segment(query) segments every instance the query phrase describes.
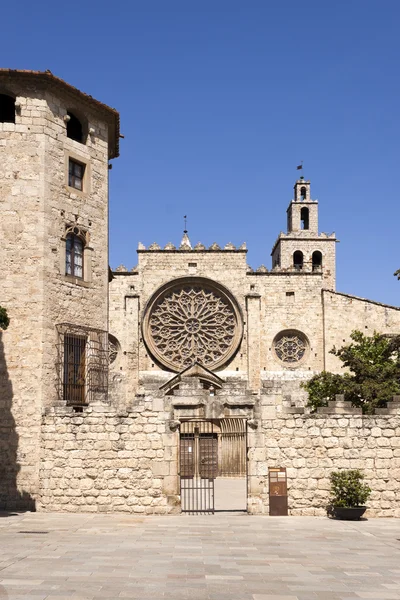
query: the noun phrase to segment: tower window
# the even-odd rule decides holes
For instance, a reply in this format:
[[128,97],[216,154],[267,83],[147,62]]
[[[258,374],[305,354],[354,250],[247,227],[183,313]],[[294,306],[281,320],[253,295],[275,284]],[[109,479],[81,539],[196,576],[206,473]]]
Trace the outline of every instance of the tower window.
[[303,253],[300,251],[295,251],[293,255],[293,265],[296,270],[302,270],[303,266]]
[[81,236],[74,233],[69,233],[66,238],[66,275],[69,275],[83,279],[84,274],[83,269],[83,261],[84,245],[84,241]]
[[300,190],[300,197],[301,201],[306,201],[307,197],[307,191],[306,187],[302,186]]
[[15,123],[15,99],[8,95],[4,94],[0,94],[0,122],[5,123]]
[[301,229],[304,230],[308,230],[309,228],[309,210],[307,207],[303,207],[302,209],[301,207],[301,212],[300,216],[301,220]]
[[313,271],[317,271],[321,269],[322,267],[322,253],[319,251],[314,251],[312,255],[312,269]]
[[67,117],[69,117],[67,124],[67,137],[81,143],[85,143],[83,131],[83,127],[81,122],[72,112],[67,112]]
[[83,180],[85,168],[85,165],[76,161],[69,159],[68,185],[78,190],[83,191]]

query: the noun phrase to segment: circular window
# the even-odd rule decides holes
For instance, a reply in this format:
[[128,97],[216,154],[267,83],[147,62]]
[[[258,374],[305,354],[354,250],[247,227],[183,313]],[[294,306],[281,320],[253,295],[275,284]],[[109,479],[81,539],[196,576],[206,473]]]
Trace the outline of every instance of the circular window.
[[108,339],[109,364],[110,365],[112,365],[117,360],[118,354],[120,350],[120,345],[117,339],[113,335],[109,334]]
[[159,362],[170,370],[179,371],[197,361],[210,369],[216,369],[226,363],[237,350],[242,336],[242,320],[239,307],[231,294],[221,285],[204,278],[185,278],[171,282],[156,292],[147,304],[143,326],[143,336],[150,351]]
[[292,365],[301,361],[305,357],[308,347],[308,340],[304,334],[295,330],[286,330],[281,332],[275,337],[273,345],[275,353],[279,360],[288,365]]

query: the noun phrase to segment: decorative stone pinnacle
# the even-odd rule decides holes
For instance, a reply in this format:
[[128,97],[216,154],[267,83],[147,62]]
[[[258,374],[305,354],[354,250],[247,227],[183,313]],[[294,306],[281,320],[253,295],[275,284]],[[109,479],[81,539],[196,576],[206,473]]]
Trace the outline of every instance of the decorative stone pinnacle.
[[204,250],[206,249],[205,245],[200,242],[199,242],[194,246],[194,250]]
[[165,245],[164,250],[174,250],[176,249],[175,245],[170,242],[169,242]]
[[155,242],[153,242],[149,247],[148,249],[151,250],[159,250],[161,249],[160,245]]
[[258,273],[267,273],[268,271],[269,270],[265,267],[266,266],[262,264],[257,270]]
[[145,250],[146,248],[146,246],[140,242],[138,244],[138,250]]
[[182,250],[191,250],[192,248],[192,246],[186,230],[185,229],[181,242],[179,249]]
[[209,250],[221,250],[220,246],[215,242],[209,247]]
[[122,264],[120,265],[116,268],[116,272],[127,272],[127,268]]

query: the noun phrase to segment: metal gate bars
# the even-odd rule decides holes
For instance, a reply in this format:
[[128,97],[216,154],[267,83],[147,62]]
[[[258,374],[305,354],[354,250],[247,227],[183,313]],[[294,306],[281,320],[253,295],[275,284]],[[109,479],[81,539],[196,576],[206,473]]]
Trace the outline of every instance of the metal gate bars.
[[211,421],[188,421],[181,423],[180,431],[180,481],[181,503],[182,512],[201,514],[202,513],[214,513],[214,481],[217,475],[218,467],[218,440]]

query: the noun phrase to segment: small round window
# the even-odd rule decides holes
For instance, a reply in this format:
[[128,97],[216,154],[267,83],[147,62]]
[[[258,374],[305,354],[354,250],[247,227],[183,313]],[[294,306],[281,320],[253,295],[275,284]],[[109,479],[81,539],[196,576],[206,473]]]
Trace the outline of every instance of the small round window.
[[304,359],[308,348],[308,342],[306,336],[300,332],[295,330],[286,330],[281,332],[276,336],[273,344],[275,353],[279,360],[288,365],[294,365]]

